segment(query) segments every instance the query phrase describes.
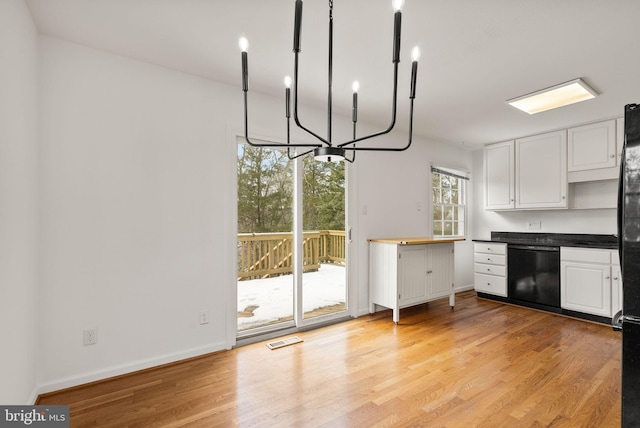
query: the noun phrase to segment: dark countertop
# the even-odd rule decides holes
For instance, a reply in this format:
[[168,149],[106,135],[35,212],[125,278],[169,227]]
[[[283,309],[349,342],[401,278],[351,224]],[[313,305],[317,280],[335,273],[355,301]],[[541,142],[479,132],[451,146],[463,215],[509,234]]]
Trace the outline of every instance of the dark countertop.
[[500,232],[491,232],[491,239],[487,240],[475,239],[476,242],[497,242],[510,244],[555,246],[578,247],[612,249],[618,249],[618,243],[617,236],[613,235],[587,234],[569,234],[547,233]]

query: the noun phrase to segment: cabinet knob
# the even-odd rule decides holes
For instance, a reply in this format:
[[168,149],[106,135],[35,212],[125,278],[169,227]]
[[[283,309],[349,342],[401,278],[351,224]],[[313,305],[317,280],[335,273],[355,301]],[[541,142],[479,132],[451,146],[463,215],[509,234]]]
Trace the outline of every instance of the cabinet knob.
[[610,277],[609,276],[605,276],[604,279],[610,279]]
[[487,268],[487,271],[489,272],[492,270],[489,268]]
[[618,279],[618,277],[612,277],[614,278],[612,279],[617,281]]
[[611,153],[610,158],[614,158],[615,156],[616,155],[612,154]]

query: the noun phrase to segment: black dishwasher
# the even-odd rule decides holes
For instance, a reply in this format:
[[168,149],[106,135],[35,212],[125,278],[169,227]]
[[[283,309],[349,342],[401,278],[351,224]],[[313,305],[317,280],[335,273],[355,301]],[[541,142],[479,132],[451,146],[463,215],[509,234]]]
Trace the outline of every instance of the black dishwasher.
[[555,246],[519,245],[508,244],[508,296],[510,300],[514,300],[532,307],[539,307],[543,309],[560,308],[560,248]]

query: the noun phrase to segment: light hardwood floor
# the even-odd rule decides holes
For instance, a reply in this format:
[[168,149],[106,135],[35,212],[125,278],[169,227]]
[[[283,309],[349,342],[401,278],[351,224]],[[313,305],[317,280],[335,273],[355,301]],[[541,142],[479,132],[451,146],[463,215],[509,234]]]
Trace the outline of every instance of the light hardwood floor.
[[452,312],[446,299],[402,311],[399,326],[392,323],[390,311],[299,334],[305,342],[270,351],[263,342],[44,396],[38,404],[70,404],[72,427],[110,426],[117,427],[228,427],[232,426],[261,427],[442,427],[620,427],[621,336],[609,327],[476,298],[473,290],[458,294],[456,308]]

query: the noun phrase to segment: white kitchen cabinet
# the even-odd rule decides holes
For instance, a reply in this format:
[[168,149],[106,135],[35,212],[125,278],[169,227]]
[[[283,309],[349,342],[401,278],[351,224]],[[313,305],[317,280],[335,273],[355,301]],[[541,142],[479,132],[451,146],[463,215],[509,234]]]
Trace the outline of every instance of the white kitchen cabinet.
[[620,167],[622,160],[622,152],[624,144],[625,131],[624,126],[624,117],[616,119],[616,157],[617,161],[616,165]]
[[613,317],[618,311],[622,310],[623,304],[622,279],[622,274],[620,266],[619,254],[618,251],[613,251],[612,254],[612,305],[611,316]]
[[474,245],[474,287],[476,291],[504,297],[507,297],[507,244],[499,243],[492,243],[476,242]]
[[485,209],[492,210],[513,209],[515,206],[515,174],[514,141],[495,144],[485,147],[484,154],[485,196]]
[[568,172],[614,167],[617,165],[616,146],[616,124],[614,119],[572,128],[568,128]]
[[397,324],[399,320],[399,309],[445,297],[449,297],[451,307],[455,305],[455,299],[453,279],[454,271],[454,246],[453,241],[445,241],[414,238],[416,239],[391,239],[369,240],[369,278],[370,312],[374,314],[376,305],[384,306],[393,310],[393,321]]
[[563,309],[607,317],[612,317],[612,309],[617,306],[612,301],[612,289],[617,281],[612,280],[612,273],[617,272],[612,264],[617,256],[617,251],[602,249],[579,248],[561,247],[561,305]]
[[515,153],[516,159],[515,166],[516,178],[515,207],[519,209],[568,208],[567,197],[568,186],[567,181],[567,150],[566,131],[558,131],[515,140]]

